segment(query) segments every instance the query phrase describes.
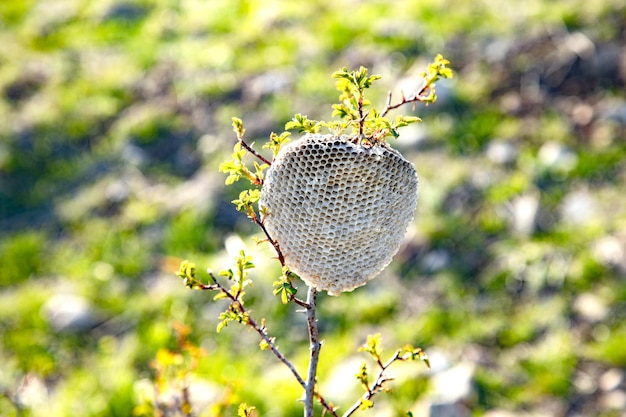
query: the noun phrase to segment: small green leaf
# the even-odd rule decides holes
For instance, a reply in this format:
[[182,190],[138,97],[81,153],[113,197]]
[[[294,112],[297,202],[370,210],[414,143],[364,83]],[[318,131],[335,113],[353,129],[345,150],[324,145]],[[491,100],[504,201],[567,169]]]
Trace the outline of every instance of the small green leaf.
[[273,286],[274,287],[273,294],[276,295],[280,295],[282,304],[287,304],[292,296],[293,297],[297,293],[297,289],[292,285],[290,277],[293,275],[288,269],[287,267],[283,267],[283,274],[278,281],[274,281]]
[[329,131],[332,134],[336,136],[341,136],[349,126],[349,123],[345,121],[341,120],[333,120],[335,121],[327,122],[320,122],[321,126],[326,127]]
[[227,298],[227,295],[223,292],[218,292],[213,298],[214,301]]
[[226,184],[229,185],[237,181],[242,177],[247,178],[252,183],[256,185],[260,182],[260,179],[256,176],[247,168],[243,162],[243,158],[248,152],[244,149],[243,149],[240,140],[234,146],[232,155],[231,156],[231,160],[223,162],[219,166],[219,171],[230,174],[226,180]]
[[378,361],[380,360],[383,350],[381,346],[382,340],[381,334],[379,333],[372,335],[368,335],[366,343],[362,345],[359,349],[360,353],[362,351],[370,354]]
[[223,328],[227,326],[228,321],[227,320],[223,320],[219,322],[216,328],[216,332],[219,333],[220,333]]
[[236,206],[238,211],[244,212],[250,218],[254,220],[256,218],[256,214],[254,206],[260,199],[260,190],[256,189],[252,190],[245,190],[241,192],[238,199],[232,200],[232,203]]
[[[261,339],[259,343],[259,346],[261,350],[269,350],[271,349],[270,345],[265,339]],[[272,344],[275,344],[275,338],[273,337],[269,338],[269,339]]]
[[367,368],[367,364],[364,362],[361,366],[359,371],[355,376],[367,392],[369,389],[369,377]]
[[446,59],[439,53],[435,58],[434,65],[436,69],[438,75],[443,78],[453,78],[453,73],[451,69],[446,66],[450,64],[450,61]]
[[195,263],[193,263],[187,260],[183,260],[179,266],[179,270],[177,274],[180,277],[184,279],[194,279],[195,281],[196,271],[196,267]]
[[191,289],[200,289],[204,287],[204,286],[200,280],[196,278],[196,265],[188,260],[184,260],[181,264],[177,273],[178,276],[183,279],[185,286]]
[[286,130],[290,130],[297,129],[299,133],[319,133],[320,125],[318,121],[308,119],[306,116],[299,113],[295,115],[291,121],[286,123],[285,128]]
[[433,62],[429,64],[426,71],[420,74],[425,78],[427,85],[432,85],[441,78],[453,78],[453,73],[451,69],[446,66],[450,63],[447,59],[444,59],[442,55],[438,54]]
[[453,73],[451,69],[447,68],[444,68],[439,70],[439,75],[443,78],[453,78]]
[[[255,267],[252,261],[254,259],[250,256],[246,255],[244,250],[241,250],[238,257],[236,259],[237,267],[238,265],[239,275],[240,279],[243,279],[245,276],[245,270],[254,268]],[[257,191],[259,190],[254,190]]]
[[284,132],[280,135],[275,134],[273,131],[270,135],[269,141],[262,147],[266,149],[270,149],[275,157],[277,156],[282,146],[290,141],[290,137],[291,133],[289,132]]
[[333,108],[332,117],[335,117],[344,118],[350,114],[350,111],[348,107],[343,104],[333,104],[332,107]]
[[400,351],[400,359],[405,361],[410,360],[420,360],[425,363],[429,370],[431,368],[430,363],[428,356],[425,351],[420,348],[416,348],[410,345],[405,345]]
[[236,117],[231,118],[232,122],[233,130],[236,134],[238,139],[241,139],[245,133],[245,128],[244,128],[242,120]]
[[241,323],[247,324],[247,316],[242,314],[234,308],[235,303],[231,303],[226,311],[222,312],[219,316],[220,322],[218,323],[216,331],[219,333],[223,328],[227,326],[229,322],[234,321]]
[[361,398],[361,403],[359,407],[360,410],[366,410],[372,408],[374,405],[373,401],[368,399]]
[[395,127],[397,128],[399,127],[403,127],[413,123],[419,122],[423,121],[418,117],[414,116],[397,116],[395,123]]
[[334,72],[331,76],[333,78],[345,78],[350,79],[350,74],[347,68],[345,67],[344,67],[339,70]]
[[221,276],[227,277],[229,280],[233,279],[234,275],[234,274],[232,269],[224,270],[219,271],[218,275]]
[[254,175],[257,179],[262,181],[263,177],[263,171],[270,167],[269,166],[268,164],[260,164],[254,160],[253,164],[255,168],[255,172]]
[[252,416],[252,412],[256,409],[256,407],[250,406],[249,406],[245,403],[241,403],[238,408],[238,417],[248,417]]

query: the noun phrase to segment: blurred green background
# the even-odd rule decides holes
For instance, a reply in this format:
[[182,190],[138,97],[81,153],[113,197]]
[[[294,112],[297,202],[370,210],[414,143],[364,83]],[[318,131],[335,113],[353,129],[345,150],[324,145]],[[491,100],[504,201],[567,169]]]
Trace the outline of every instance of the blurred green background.
[[207,351],[189,381],[195,412],[208,415],[233,415],[240,400],[255,406],[262,416],[302,416],[299,386],[271,353],[259,351],[255,335],[234,323],[216,335],[217,314],[225,307],[205,292],[187,290],[173,273],[182,257],[194,260],[200,269],[225,269],[242,244],[256,258],[255,285],[249,291],[249,305],[278,339],[279,347],[302,368],[309,352],[303,316],[273,297],[271,283],[281,273],[269,249],[252,241],[258,230],[228,202],[238,195],[239,187],[226,187],[216,166],[229,155],[234,141],[229,117],[240,116],[258,145],[298,112],[318,120],[328,118],[337,95],[330,74],[339,68],[365,66],[382,77],[369,96],[380,109],[388,92],[418,86],[417,74],[439,52],[451,61],[456,78],[439,83],[437,104],[414,110],[425,122],[405,129],[395,145],[415,164],[420,175],[420,198],[415,221],[394,263],[367,286],[335,298],[321,295],[319,313],[324,344],[319,379],[321,391],[345,411],[359,392],[355,375],[364,356],[355,352],[369,334],[380,332],[388,349],[408,343],[425,348],[434,364],[430,373],[419,362],[392,368],[394,390],[363,415],[398,416],[411,409],[415,416],[626,416],[626,8],[621,0],[540,0],[497,2],[454,0],[359,1],[163,0],[1,0],[0,17],[0,416],[125,416],[149,414],[155,371],[150,365],[160,348],[176,349],[175,322],[191,327],[190,341]]

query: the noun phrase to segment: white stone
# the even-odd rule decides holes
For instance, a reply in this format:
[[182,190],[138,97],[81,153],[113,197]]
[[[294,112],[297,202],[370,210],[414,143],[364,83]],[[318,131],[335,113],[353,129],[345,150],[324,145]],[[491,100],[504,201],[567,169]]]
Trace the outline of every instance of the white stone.
[[617,389],[624,379],[624,371],[616,368],[612,368],[603,373],[600,377],[599,382],[599,387],[604,391],[611,391]]
[[510,142],[502,140],[494,140],[489,143],[486,151],[486,155],[488,159],[492,162],[496,164],[508,164],[513,162],[516,158],[518,153],[516,147]]
[[619,390],[615,391],[612,391],[605,394],[600,397],[599,402],[600,406],[605,409],[624,410],[626,409],[626,392]]
[[544,165],[557,171],[568,172],[575,168],[578,162],[578,156],[571,150],[567,147],[557,142],[547,142],[539,149],[538,158]]
[[59,331],[78,331],[91,328],[95,323],[96,319],[91,306],[88,300],[82,297],[72,294],[58,294],[51,297],[44,305],[42,309],[43,314],[53,328]]
[[580,315],[581,317],[590,322],[596,322],[604,320],[609,313],[609,309],[606,303],[598,296],[592,293],[583,293],[576,298],[572,306],[574,311]]
[[439,373],[433,375],[432,380],[433,392],[431,396],[434,404],[453,404],[468,397],[472,391],[472,383],[474,371],[474,365],[461,363],[451,368]]
[[512,219],[512,227],[515,232],[522,235],[529,235],[534,232],[536,225],[536,221],[539,209],[539,199],[537,195],[533,194],[526,194],[528,195],[523,195],[516,198],[512,201],[511,209],[513,218]]
[[571,225],[579,225],[587,223],[593,220],[598,214],[598,208],[595,200],[587,190],[578,190],[570,193],[564,198],[559,209],[562,221]]

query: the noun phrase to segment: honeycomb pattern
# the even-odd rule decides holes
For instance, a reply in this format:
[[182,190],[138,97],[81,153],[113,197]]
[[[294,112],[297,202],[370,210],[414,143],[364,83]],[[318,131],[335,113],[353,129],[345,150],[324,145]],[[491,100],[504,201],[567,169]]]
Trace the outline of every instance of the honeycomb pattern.
[[287,265],[309,285],[334,295],[360,287],[374,277],[391,262],[406,232],[408,224],[412,221],[417,200],[418,179],[413,165],[398,152],[385,145],[365,146],[351,142],[347,137],[308,134],[284,146],[267,172],[261,192],[260,206],[266,208],[268,213],[264,219],[268,232],[279,244]]

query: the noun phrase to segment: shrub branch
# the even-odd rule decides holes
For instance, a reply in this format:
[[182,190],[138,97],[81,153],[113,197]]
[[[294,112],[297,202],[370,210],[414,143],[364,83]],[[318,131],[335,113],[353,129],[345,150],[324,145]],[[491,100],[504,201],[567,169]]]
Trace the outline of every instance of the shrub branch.
[[435,93],[435,83],[442,78],[453,78],[453,71],[447,66],[451,63],[440,54],[438,54],[433,62],[429,64],[427,70],[420,74],[424,79],[423,86],[410,97],[406,97],[403,91],[401,94],[401,100],[395,104],[391,104],[392,98],[392,91],[388,93],[386,105],[381,113],[381,117],[385,117],[389,111],[400,107],[406,104],[420,102],[427,105],[435,102],[437,97]]
[[272,352],[291,372],[302,387],[306,389],[306,383],[297,371],[294,366],[278,349],[275,343],[275,339],[267,335],[267,330],[265,326],[260,326],[250,315],[237,296],[233,294],[219,282],[213,273],[209,272],[210,277],[213,281],[213,284],[201,289],[218,290],[231,300],[231,305],[234,304],[236,309],[246,316],[247,320],[244,324],[248,325],[254,329]]
[[271,237],[264,224],[264,221],[257,216],[254,221],[261,229],[266,237],[267,241],[271,244],[275,251],[277,255],[279,261],[282,267],[285,267],[285,260],[280,248],[278,242]]
[[[290,271],[280,247],[279,242],[272,238],[264,223],[269,214],[267,208],[258,206],[261,194],[259,187],[263,185],[264,171],[270,167],[271,161],[263,156],[244,140],[245,129],[241,120],[233,116],[232,125],[238,140],[233,149],[232,159],[221,164],[219,170],[228,174],[225,184],[229,185],[243,178],[248,179],[253,187],[241,192],[238,199],[232,201],[244,213],[263,231],[265,238],[272,246],[282,267],[283,274],[274,284],[274,294],[280,296],[283,303],[293,302],[303,308],[306,315],[310,346],[308,372],[306,380],[299,374],[295,367],[279,350],[274,338],[268,335],[264,318],[259,325],[244,306],[245,287],[249,284],[246,270],[254,267],[252,259],[241,252],[235,268],[220,272],[219,276],[225,276],[233,283],[230,289],[221,284],[213,273],[208,271],[212,283],[206,284],[195,278],[195,265],[186,260],[182,263],[178,274],[189,288],[218,291],[214,299],[229,299],[228,308],[220,314],[221,321],[218,325],[218,332],[232,320],[253,328],[259,336],[261,348],[270,350],[287,367],[304,390],[304,417],[314,417],[314,403],[316,398],[324,409],[324,413],[339,417],[334,406],[326,401],[316,390],[318,364],[322,345],[320,340],[316,312],[317,290],[312,286],[308,288],[306,302],[296,297],[296,289],[291,282],[297,275]],[[364,91],[381,76],[368,74],[368,70],[363,67],[356,71],[349,71],[345,68],[334,73],[333,78],[337,79],[340,103],[333,105],[333,116],[340,119],[329,122],[320,122],[308,119],[305,115],[297,114],[285,126],[286,130],[296,129],[300,132],[318,133],[321,127],[327,127],[333,135],[341,135],[350,128],[355,143],[371,146],[381,143],[386,146],[386,137],[399,137],[397,129],[422,120],[413,116],[398,116],[394,121],[385,117],[389,112],[406,104],[419,102],[427,105],[436,101],[435,84],[439,79],[453,77],[448,61],[439,54],[422,75],[424,84],[411,95],[407,97],[403,91],[399,102],[392,104],[392,92],[388,94],[386,104],[382,112],[378,112],[364,96]],[[366,392],[342,415],[348,417],[358,411],[374,406],[372,399],[377,393],[387,391],[385,384],[393,379],[386,375],[386,371],[394,362],[420,359],[428,365],[428,359],[421,349],[408,346],[395,352],[386,362],[381,359],[380,335],[369,336],[367,343],[359,349],[372,355],[379,370],[374,380],[370,383],[366,363],[356,376]],[[280,134],[271,133],[269,142],[262,148],[270,149],[276,159],[282,145],[289,141],[290,133],[286,131]],[[254,161],[254,170],[242,161],[248,152],[261,162]],[[249,416],[254,408],[242,403],[239,410],[239,416]]]
[[373,383],[368,386],[366,384],[366,391],[341,417],[348,417],[352,415],[358,410],[366,408],[370,408],[373,404],[371,400],[377,393],[385,390],[384,384],[394,379],[386,376],[385,375],[385,371],[396,361],[400,359],[401,350],[398,350],[386,363],[382,363],[379,358],[376,361],[380,369]]
[[249,152],[261,161],[269,166],[271,165],[271,162],[259,153],[250,145],[244,141],[243,137],[245,133],[245,129],[241,120],[237,118],[233,118],[233,129],[236,134],[238,142]]
[[321,343],[319,339],[319,335],[316,316],[316,302],[317,290],[312,286],[308,286],[307,303],[310,307],[306,311],[310,345],[310,356],[307,381],[305,389],[305,417],[313,417],[313,403],[315,388],[317,369],[321,347]]

